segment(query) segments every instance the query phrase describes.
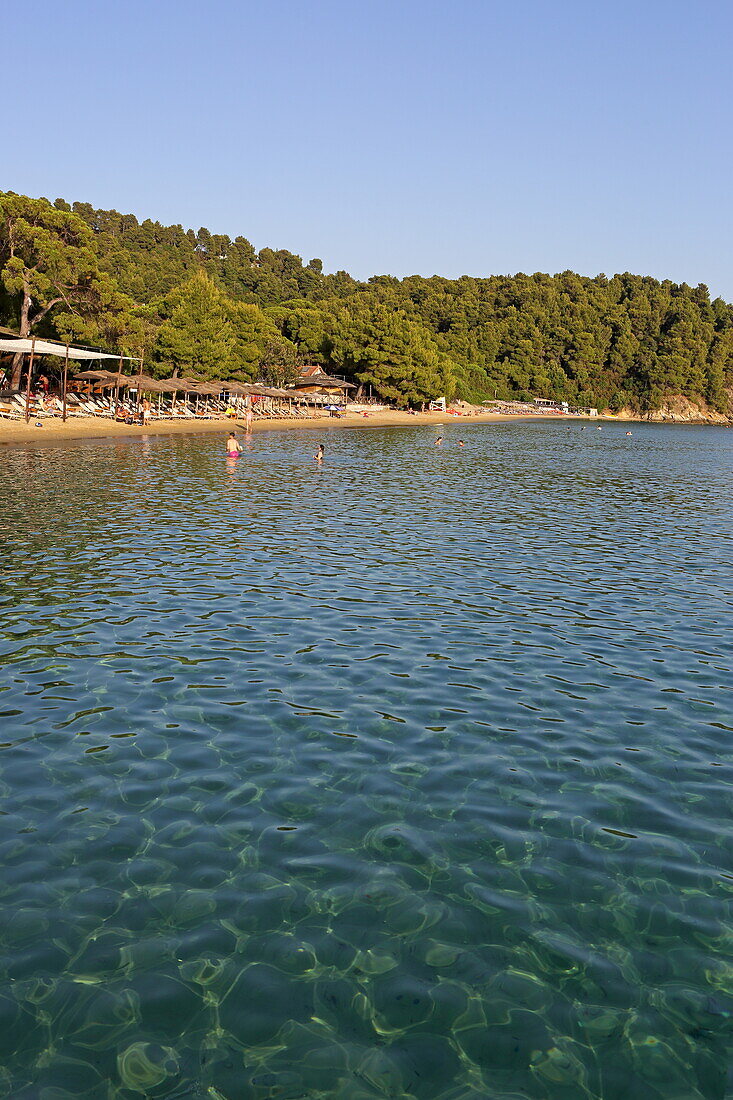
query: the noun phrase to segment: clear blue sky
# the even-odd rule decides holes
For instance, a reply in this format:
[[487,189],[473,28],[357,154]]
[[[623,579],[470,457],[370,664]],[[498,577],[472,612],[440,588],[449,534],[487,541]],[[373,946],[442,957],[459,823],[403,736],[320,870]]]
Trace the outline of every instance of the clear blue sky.
[[572,269],[590,275],[626,270],[710,286],[712,292],[733,301],[731,90],[733,5],[723,2],[548,0],[453,0],[265,0],[129,0],[117,6],[93,0],[40,1],[29,8],[16,4],[3,12],[4,84],[2,189],[82,201],[161,221],[248,237],[256,247],[285,248],[364,279],[372,274],[478,275]]

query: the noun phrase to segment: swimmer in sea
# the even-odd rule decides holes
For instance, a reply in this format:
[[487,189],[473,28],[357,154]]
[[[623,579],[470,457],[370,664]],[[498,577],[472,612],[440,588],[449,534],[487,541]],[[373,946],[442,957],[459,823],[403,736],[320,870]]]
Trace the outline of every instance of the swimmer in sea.
[[463,447],[465,446],[465,444],[463,440],[459,440],[458,442],[458,446]]
[[226,444],[227,457],[238,457],[243,448],[237,439],[234,433],[230,431]]
[[435,446],[441,446],[443,442],[443,436],[439,437],[435,440]]
[[323,444],[319,444],[315,455],[314,456],[314,460],[318,462],[322,462],[324,457],[324,448]]
[[632,432],[630,431],[625,432],[626,436],[632,436]]

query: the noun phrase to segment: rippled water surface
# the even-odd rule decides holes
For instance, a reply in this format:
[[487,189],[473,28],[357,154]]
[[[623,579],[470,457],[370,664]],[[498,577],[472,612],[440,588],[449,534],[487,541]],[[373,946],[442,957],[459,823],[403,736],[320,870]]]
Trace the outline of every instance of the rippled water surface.
[[[542,424],[448,425],[443,449],[433,446],[434,428],[255,434],[238,463],[225,460],[219,437],[108,441],[0,451],[3,563],[0,663],[0,1094],[18,1100],[181,1098],[323,1098],[692,1100],[724,1097],[733,1028],[731,610],[732,434],[722,428],[606,427]],[[311,459],[318,437],[327,445],[321,469]]]

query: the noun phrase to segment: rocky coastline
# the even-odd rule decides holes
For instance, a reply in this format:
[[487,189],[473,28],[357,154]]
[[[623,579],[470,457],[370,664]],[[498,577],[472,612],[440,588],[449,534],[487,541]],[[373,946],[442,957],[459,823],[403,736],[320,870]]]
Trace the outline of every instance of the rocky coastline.
[[[643,414],[624,408],[615,413],[615,418],[658,423],[674,423],[707,424],[725,426],[733,425],[733,415],[723,413],[713,408],[702,398],[694,400],[682,395],[673,395],[667,399],[656,410]],[[730,406],[733,407],[733,395]]]

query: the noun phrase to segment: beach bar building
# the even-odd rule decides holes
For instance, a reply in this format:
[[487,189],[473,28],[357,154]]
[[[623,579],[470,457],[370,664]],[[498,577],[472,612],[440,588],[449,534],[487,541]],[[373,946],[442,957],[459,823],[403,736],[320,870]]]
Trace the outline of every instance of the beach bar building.
[[356,388],[354,384],[327,375],[320,366],[303,366],[301,370],[301,377],[287,388],[294,390],[295,394],[304,396],[313,395],[321,395],[325,397],[336,398],[345,401],[348,395],[348,391]]
[[562,413],[568,413],[570,409],[568,402],[553,399],[535,398],[532,402],[537,409]]

